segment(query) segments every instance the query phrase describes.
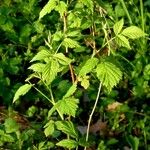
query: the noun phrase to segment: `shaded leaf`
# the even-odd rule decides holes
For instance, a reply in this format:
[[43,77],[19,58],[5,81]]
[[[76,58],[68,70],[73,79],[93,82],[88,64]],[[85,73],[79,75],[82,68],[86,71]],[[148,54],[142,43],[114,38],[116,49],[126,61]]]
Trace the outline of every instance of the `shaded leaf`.
[[136,39],[142,37],[144,37],[146,34],[139,28],[135,26],[131,26],[123,30],[121,34],[131,39]]
[[74,126],[74,124],[70,121],[58,121],[54,124],[56,124],[58,130],[60,130],[66,134],[67,134],[72,137],[74,138],[78,138],[78,133]]
[[13,99],[13,104],[17,99],[18,101],[19,97],[24,95],[31,89],[32,85],[28,84],[24,84],[26,85],[23,85],[20,87],[19,88],[16,92],[15,95]]

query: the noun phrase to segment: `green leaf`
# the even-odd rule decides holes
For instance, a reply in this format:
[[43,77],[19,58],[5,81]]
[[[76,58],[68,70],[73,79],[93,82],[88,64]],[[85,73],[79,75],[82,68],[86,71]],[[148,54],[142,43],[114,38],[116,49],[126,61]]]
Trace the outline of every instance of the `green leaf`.
[[144,37],[146,34],[139,28],[135,26],[131,26],[123,30],[121,34],[131,39],[136,39],[142,37]]
[[94,5],[92,0],[80,0],[81,3],[86,6],[92,11],[93,11],[93,9]]
[[51,56],[50,52],[49,52],[46,50],[42,50],[36,54],[30,62],[36,61],[39,60],[43,60],[48,57]]
[[66,47],[71,48],[73,48],[80,47],[80,46],[77,41],[73,40],[69,38],[65,38],[62,44]]
[[139,138],[135,137],[136,136],[128,135],[130,136],[126,137],[128,142],[133,150],[138,150],[139,144]]
[[11,133],[15,132],[19,130],[19,126],[16,122],[16,121],[11,118],[7,118],[9,119],[6,119],[4,124],[5,126],[6,133]]
[[69,115],[75,117],[76,112],[78,107],[79,100],[72,97],[69,97],[58,101],[56,105],[56,107],[60,112],[63,116],[64,113],[65,115]]
[[66,57],[63,53],[56,53],[58,54],[54,54],[53,57],[57,59],[60,64],[65,65],[69,65],[70,64],[72,60],[71,59]]
[[122,77],[122,73],[120,69],[116,66],[110,62],[102,62],[99,64],[98,65],[96,69],[97,76],[98,78],[102,83],[108,90],[110,92],[114,86],[116,86],[118,84]]
[[75,141],[70,139],[66,139],[62,140],[55,145],[63,147],[70,149],[76,148],[78,145],[79,144]]
[[124,36],[122,35],[117,35],[116,39],[115,39],[117,44],[121,47],[122,46],[123,47],[127,47],[125,48],[131,49],[128,39]]
[[88,88],[90,84],[89,81],[89,77],[88,76],[84,76],[81,80],[81,86],[83,86],[86,90]]
[[44,132],[47,138],[49,135],[52,135],[54,131],[54,122],[55,121],[51,120],[43,127],[45,128]]
[[48,85],[54,80],[57,75],[57,74],[59,71],[59,65],[57,61],[53,60],[49,62],[48,62],[43,69],[42,78],[45,82],[46,80],[46,82]]
[[75,82],[69,89],[65,95],[64,94],[63,99],[68,97],[72,96],[77,89],[77,84]]
[[121,20],[115,23],[113,27],[114,33],[117,35],[120,33],[123,27],[124,21],[122,18]]
[[49,0],[48,2],[43,8],[40,12],[39,19],[43,18],[46,14],[49,14],[54,8],[55,10],[55,8],[57,5],[58,0]]
[[65,14],[63,13],[66,12],[67,8],[67,6],[65,2],[62,1],[61,0],[55,8],[55,10],[59,12],[61,17]]
[[30,69],[34,71],[35,72],[39,72],[39,73],[43,72],[43,68],[45,67],[45,64],[39,63],[37,63],[32,65],[27,69]]
[[98,63],[98,59],[96,58],[90,58],[90,60],[89,58],[81,69],[79,73],[79,76],[85,76],[86,74],[91,72],[95,67]]
[[74,138],[78,138],[78,133],[74,126],[74,124],[70,121],[59,121],[55,122],[56,125],[58,130],[60,130],[64,133]]
[[28,84],[24,84],[26,85],[23,85],[17,90],[13,99],[13,104],[17,99],[18,101],[19,97],[24,95],[31,89],[32,85]]

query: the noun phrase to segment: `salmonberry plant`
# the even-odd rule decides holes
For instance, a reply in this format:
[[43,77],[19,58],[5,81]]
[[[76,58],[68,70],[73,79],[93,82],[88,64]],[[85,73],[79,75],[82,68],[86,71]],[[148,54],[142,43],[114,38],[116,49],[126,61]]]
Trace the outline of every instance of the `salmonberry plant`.
[[[85,149],[85,150],[94,145],[98,149],[105,149],[107,145],[119,142],[113,138],[109,143],[105,144],[104,143],[101,133],[97,140],[93,138],[92,126],[93,120],[97,121],[101,118],[101,125],[103,120],[109,120],[109,127],[112,132],[121,127],[120,126],[121,119],[127,120],[126,112],[128,108],[127,104],[116,102],[109,101],[108,95],[113,95],[114,91],[126,80],[130,79],[129,75],[132,69],[128,72],[126,67],[134,68],[133,64],[124,55],[125,51],[132,52],[139,38],[144,41],[146,36],[145,31],[134,24],[123,0],[120,1],[116,8],[116,14],[112,14],[110,8],[102,2],[98,0],[49,0],[42,9],[39,14],[38,22],[42,24],[46,23],[49,29],[46,33],[47,38],[42,40],[46,42],[38,48],[38,51],[31,60],[29,69],[31,73],[25,81],[25,84],[20,87],[16,92],[13,101],[13,103],[17,102],[19,98],[27,93],[32,88],[42,95],[44,99],[48,101],[49,105],[49,110],[47,114],[47,119],[43,127],[45,135],[49,141],[54,143],[55,148],[61,147],[69,149]],[[127,140],[131,147],[138,147],[138,139],[130,135]],[[84,120],[84,125],[81,130],[80,117],[85,108],[87,120]],[[103,115],[103,117],[95,117],[94,113]],[[117,9],[125,15],[117,15]],[[109,111],[105,119],[104,115],[104,111]],[[32,81],[36,78],[36,82]],[[106,110],[106,105],[109,106]],[[90,103],[92,107],[88,105]]]

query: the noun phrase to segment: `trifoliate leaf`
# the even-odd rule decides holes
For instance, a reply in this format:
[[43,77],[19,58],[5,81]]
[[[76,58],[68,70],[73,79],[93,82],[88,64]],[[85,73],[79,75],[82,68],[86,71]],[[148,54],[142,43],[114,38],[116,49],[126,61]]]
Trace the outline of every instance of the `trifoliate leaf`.
[[65,38],[62,44],[66,47],[71,48],[73,48],[80,47],[80,46],[77,41],[73,40],[69,38]]
[[47,82],[47,84],[49,84],[54,80],[57,75],[57,74],[59,71],[59,65],[57,61],[53,60],[49,62],[48,62],[43,69],[42,78],[43,80]]
[[79,144],[75,141],[70,139],[66,139],[62,140],[55,145],[59,146],[70,149],[76,148],[78,145]]
[[74,124],[70,121],[59,121],[55,122],[56,125],[58,130],[60,130],[64,133],[69,135],[70,136],[74,138],[78,138],[78,133],[74,126]]
[[52,55],[46,50],[42,50],[36,54],[30,62],[36,61],[39,60],[43,60],[48,57]]
[[58,54],[54,54],[53,57],[57,59],[60,64],[65,65],[69,65],[70,64],[72,60],[71,59],[66,57],[63,53],[56,53]]
[[72,97],[69,97],[58,101],[56,105],[55,104],[56,107],[62,115],[65,114],[65,115],[69,115],[75,117],[76,112],[78,107],[79,100]]
[[128,39],[124,36],[122,35],[117,35],[116,39],[115,39],[117,44],[121,47],[122,46],[123,47],[127,47],[125,48],[131,49]]
[[65,95],[62,97],[65,98],[69,97],[73,95],[77,88],[77,84],[75,82],[69,89]]
[[50,13],[54,8],[55,10],[55,8],[57,4],[58,0],[49,0],[48,2],[43,8],[40,12],[39,19],[43,18],[46,14]]
[[17,90],[13,99],[13,104],[17,99],[18,101],[19,97],[24,95],[31,89],[32,85],[28,84],[24,84],[26,85],[23,85]]
[[98,62],[98,59],[96,58],[90,58],[90,60],[89,58],[81,69],[79,73],[79,76],[84,76],[88,73],[89,73],[94,69]]
[[30,69],[34,71],[34,72],[38,72],[41,73],[42,72],[44,67],[45,67],[45,64],[39,63],[37,63],[32,65],[27,69]]
[[54,130],[54,122],[55,121],[51,120],[43,127],[45,128],[44,132],[46,137],[53,134]]
[[131,39],[136,39],[142,37],[144,37],[146,34],[139,28],[135,26],[129,26],[131,27],[127,27],[127,28],[123,30],[121,34]]
[[117,85],[121,79],[122,77],[122,73],[120,69],[115,65],[110,62],[102,62],[99,64],[98,65],[96,69],[97,76],[98,78],[102,83],[108,90],[109,91],[111,91],[113,87]]
[[114,32],[116,35],[121,32],[122,28],[123,28],[124,20],[122,18],[121,20],[115,23],[113,27]]

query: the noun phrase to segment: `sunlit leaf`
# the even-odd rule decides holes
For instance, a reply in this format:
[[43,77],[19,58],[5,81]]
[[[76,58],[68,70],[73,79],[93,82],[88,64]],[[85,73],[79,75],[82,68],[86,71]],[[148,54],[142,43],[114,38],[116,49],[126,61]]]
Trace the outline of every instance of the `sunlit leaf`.
[[66,139],[62,140],[55,145],[60,146],[66,148],[73,149],[71,148],[76,148],[78,145],[79,144],[75,141],[70,139]]
[[65,47],[72,48],[80,47],[80,46],[77,41],[73,40],[69,38],[65,38],[63,42],[63,44]]
[[17,99],[18,101],[19,97],[24,95],[31,89],[32,85],[28,84],[24,84],[26,85],[23,85],[17,90],[13,99],[13,104]]
[[39,63],[37,63],[32,65],[27,69],[30,69],[34,71],[34,72],[38,72],[41,73],[42,72],[44,67],[45,67],[45,64]]
[[97,76],[98,78],[102,83],[108,90],[109,91],[111,91],[113,87],[117,85],[121,79],[122,77],[122,73],[120,69],[116,66],[110,62],[102,62],[99,64],[98,65],[96,69]]
[[63,13],[66,12],[67,8],[67,6],[65,2],[62,1],[61,0],[55,8],[55,10],[59,12],[61,17],[65,14]]
[[129,26],[131,27],[127,27],[127,28],[123,30],[121,34],[131,39],[136,39],[142,37],[144,37],[146,34],[139,28],[135,26]]
[[53,134],[54,130],[54,122],[55,121],[51,120],[47,123],[46,124],[44,127],[45,128],[44,131],[46,137]]
[[116,35],[121,32],[122,28],[123,28],[124,20],[122,18],[121,20],[115,23],[113,27],[114,32]]

